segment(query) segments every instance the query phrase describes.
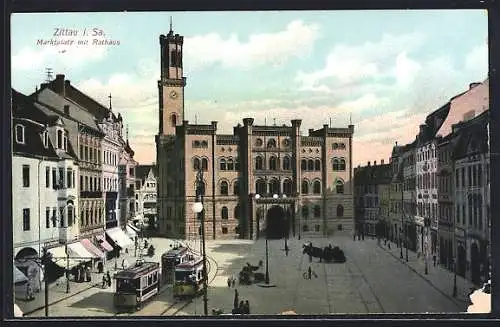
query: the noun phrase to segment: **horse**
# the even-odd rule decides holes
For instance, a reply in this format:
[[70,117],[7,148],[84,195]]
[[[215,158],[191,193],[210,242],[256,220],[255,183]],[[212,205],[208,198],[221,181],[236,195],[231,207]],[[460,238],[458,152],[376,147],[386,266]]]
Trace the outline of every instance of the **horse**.
[[312,257],[315,257],[320,259],[319,263],[320,261],[321,263],[323,258],[324,260],[324,250],[318,247],[314,247],[311,242],[308,245],[304,244],[303,247],[303,254],[306,254]]

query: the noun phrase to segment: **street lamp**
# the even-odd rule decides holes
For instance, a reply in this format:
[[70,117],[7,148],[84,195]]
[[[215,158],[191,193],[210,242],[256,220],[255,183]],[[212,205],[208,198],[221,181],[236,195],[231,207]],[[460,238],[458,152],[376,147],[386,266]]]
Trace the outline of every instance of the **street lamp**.
[[424,222],[425,228],[425,239],[424,243],[425,245],[424,252],[425,270],[424,272],[426,276],[428,273],[428,242],[429,244],[428,235],[428,231],[430,224],[430,218],[425,218]]
[[[268,244],[268,231],[269,233],[267,222],[266,223],[265,243],[265,251],[266,265],[265,280],[265,284],[264,284],[266,287],[270,287],[269,267]],[[255,197],[257,200],[260,199],[261,196],[258,194],[256,194]],[[277,199],[279,195],[275,194],[273,195],[273,199]]]
[[201,227],[202,245],[203,249],[202,253],[203,259],[203,290],[204,312],[205,316],[209,315],[208,314],[207,283],[207,267],[206,262],[205,239],[204,216],[203,199],[204,191],[203,176],[203,172],[200,168],[196,176],[196,202],[193,204],[192,209],[198,216],[201,221]]

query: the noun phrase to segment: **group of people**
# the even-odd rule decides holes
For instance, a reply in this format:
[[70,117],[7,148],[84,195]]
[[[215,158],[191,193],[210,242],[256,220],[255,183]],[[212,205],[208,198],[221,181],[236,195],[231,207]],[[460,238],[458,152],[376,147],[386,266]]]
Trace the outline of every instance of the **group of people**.
[[229,278],[228,276],[227,282],[228,288],[232,288],[231,287],[235,288],[236,282],[236,278],[234,276],[230,276]]
[[112,281],[111,282],[111,277],[109,271],[107,271],[106,274],[103,274],[102,281],[102,288],[104,288],[111,287]]
[[91,269],[89,265],[85,265],[87,266],[78,266],[80,267],[76,268],[75,275],[75,281],[80,282],[90,282],[91,280]]
[[239,294],[237,289],[235,289],[234,304],[233,311],[232,309],[232,314],[250,314],[250,305],[248,300],[244,301],[243,300],[239,301]]

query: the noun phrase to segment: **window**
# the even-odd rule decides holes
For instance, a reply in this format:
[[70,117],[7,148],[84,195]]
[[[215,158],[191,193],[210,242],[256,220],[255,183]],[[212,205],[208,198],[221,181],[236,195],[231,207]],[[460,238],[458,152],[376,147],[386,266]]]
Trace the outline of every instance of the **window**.
[[307,170],[307,162],[304,158],[302,161],[301,159],[301,170],[303,171]]
[[25,144],[24,126],[20,125],[16,125],[16,142],[21,144]]
[[228,159],[227,164],[227,170],[231,170],[230,171],[234,170],[234,164],[233,159]]
[[283,193],[287,195],[291,195],[292,193],[292,181],[288,179],[283,182]]
[[55,207],[53,207],[52,212],[52,218],[51,216],[52,223],[52,227],[56,227],[57,225],[57,208]]
[[228,195],[228,183],[226,181],[222,181],[220,185],[220,194],[223,195]]
[[332,147],[334,150],[338,149],[339,146],[338,143],[333,143]]
[[303,230],[304,232],[308,232],[309,230],[308,225],[303,225]]
[[44,131],[43,134],[43,143],[45,148],[49,147],[48,146],[48,140],[49,140],[48,136],[48,132],[46,131]]
[[263,143],[262,139],[258,138],[257,138],[255,142],[255,146],[260,147],[264,144]]
[[239,195],[239,182],[237,181],[236,180],[233,184],[233,194],[235,195]]
[[291,168],[291,164],[290,157],[286,156],[285,156],[283,160],[283,170],[290,170]]
[[302,180],[301,191],[302,189],[302,194],[309,194],[309,190],[308,189],[309,185],[307,181],[305,179],[303,182]]
[[279,194],[280,192],[280,182],[278,180],[274,179],[270,182],[270,193],[273,194]]
[[337,217],[343,217],[344,212],[344,208],[343,206],[339,204],[337,207],[336,212],[337,210]]
[[321,215],[321,209],[320,205],[315,205],[314,208],[314,216],[315,218],[319,218]]
[[67,223],[68,225],[66,226],[71,227],[73,224],[73,208],[72,206],[68,206],[67,209],[67,219],[68,223]]
[[310,171],[313,171],[314,169],[314,161],[311,159],[308,160],[308,165],[307,169]]
[[240,167],[239,163],[239,159],[237,157],[235,160],[235,170],[238,171],[239,171]]
[[235,219],[239,219],[240,215],[240,207],[238,204],[234,209],[234,217]]
[[333,161],[333,171],[339,171],[340,169],[340,163],[338,159],[336,158],[334,158]]
[[23,164],[22,169],[23,187],[29,187],[30,185],[30,169],[29,165],[24,165]]
[[346,164],[345,159],[340,159],[339,162],[339,170],[341,171],[345,171],[346,169]]
[[57,133],[57,147],[58,149],[62,149],[63,147],[63,132],[62,130],[58,130]]
[[262,170],[263,168],[263,161],[262,157],[258,156],[257,158],[256,156],[255,163],[255,169],[258,170]]
[[272,170],[277,170],[277,158],[273,156],[269,159],[269,169]]
[[315,226],[315,231],[318,232],[320,231],[320,226],[321,225],[317,224]]
[[72,169],[67,169],[67,188],[71,188],[75,186],[73,185],[72,184],[73,177],[73,173]]
[[308,206],[304,205],[303,207],[302,205],[302,217],[307,219],[309,215],[309,213]]
[[196,140],[192,142],[192,146],[196,148],[201,146],[200,141]]
[[50,213],[51,209],[50,207],[46,207],[46,213],[45,211],[46,217],[46,228],[50,228]]
[[84,189],[84,187],[83,176],[80,176],[80,191],[83,191]]
[[220,170],[226,170],[226,160],[224,159],[220,159]]
[[267,193],[267,190],[265,181],[261,180],[257,180],[256,183],[256,193],[262,196],[263,195]]
[[270,139],[267,144],[267,148],[276,148],[276,141],[274,139]]
[[321,161],[318,159],[316,159],[315,162],[315,167],[314,167],[316,171],[320,171],[321,167]]
[[67,150],[68,148],[68,132],[66,131],[64,131],[63,138],[63,146],[64,150]]
[[228,208],[224,206],[225,207],[222,207],[221,213],[221,217],[223,220],[227,220],[228,218]]
[[203,171],[207,171],[208,169],[208,159],[204,158],[202,158],[202,169]]
[[336,183],[336,193],[339,194],[343,194],[344,192],[344,184],[341,180],[337,180]]
[[50,167],[46,167],[46,171],[45,174],[46,179],[45,184],[46,182],[46,188],[50,188]]
[[28,208],[24,208],[23,211],[23,231],[29,231],[30,229],[30,209]]
[[193,161],[193,169],[197,171],[200,169],[200,160],[198,158],[194,158]]
[[227,234],[228,232],[228,231],[227,227],[222,227],[222,234]]
[[321,192],[321,185],[320,181],[315,181],[313,184],[313,194],[320,194]]
[[208,146],[208,142],[205,140],[204,139],[201,143],[201,145],[203,148],[207,148]]
[[176,126],[177,122],[177,118],[175,114],[172,114],[171,117],[171,126],[174,127]]

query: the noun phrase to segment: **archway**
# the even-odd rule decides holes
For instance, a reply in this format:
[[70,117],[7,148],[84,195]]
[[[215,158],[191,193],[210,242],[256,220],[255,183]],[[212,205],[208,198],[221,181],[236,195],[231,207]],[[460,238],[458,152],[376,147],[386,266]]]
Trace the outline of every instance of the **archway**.
[[41,284],[40,282],[43,277],[43,273],[39,265],[39,256],[36,250],[32,248],[27,247],[20,250],[15,257],[15,265],[28,279],[33,289],[33,291],[38,292],[41,288]]
[[283,208],[279,206],[272,206],[268,211],[266,217],[266,234],[268,238],[281,238],[285,236],[288,229],[287,226],[288,224],[286,219],[285,212]]
[[480,283],[480,268],[479,251],[478,247],[476,243],[471,244],[471,279],[474,284],[479,285]]
[[458,267],[457,268],[457,274],[463,277],[465,277],[466,265],[466,253],[465,248],[461,245],[459,245],[457,251],[458,255],[457,256]]

